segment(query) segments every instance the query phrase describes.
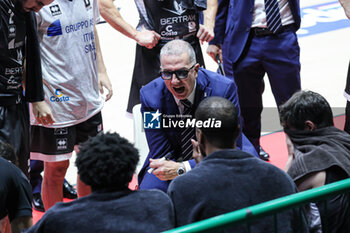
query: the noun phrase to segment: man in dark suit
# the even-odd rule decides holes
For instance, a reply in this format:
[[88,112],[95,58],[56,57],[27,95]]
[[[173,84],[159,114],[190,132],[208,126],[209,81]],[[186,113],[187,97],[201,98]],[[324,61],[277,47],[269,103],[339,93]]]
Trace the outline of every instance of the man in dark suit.
[[[239,110],[239,106],[235,83],[231,80],[213,72],[200,68],[196,60],[195,53],[191,45],[187,42],[180,40],[173,40],[165,45],[162,49],[160,54],[161,66],[161,76],[143,87],[140,92],[142,105],[141,110],[145,121],[148,114],[153,114],[152,120],[162,115],[163,125],[157,129],[149,129],[145,126],[145,131],[150,152],[139,174],[139,179],[140,189],[145,189],[158,188],[166,192],[169,182],[177,176],[189,171],[195,166],[195,162],[192,158],[192,150],[191,139],[194,138],[194,127],[190,127],[186,130],[179,125],[176,127],[166,127],[171,123],[177,123],[187,117],[191,118],[199,103],[205,98],[211,96],[220,96],[225,98],[232,102]],[[245,136],[240,132],[237,143],[238,147],[250,153],[256,154],[254,148]],[[166,160],[160,159],[170,152],[170,160]],[[153,172],[150,172],[149,168],[154,168]]]
[[[221,54],[221,45],[224,45],[225,51],[223,49],[225,71],[227,76],[235,79],[238,89],[238,93],[243,120],[243,132],[253,144],[257,151],[260,151],[259,141],[261,130],[261,124],[260,120],[263,107],[262,102],[262,94],[264,90],[264,84],[263,77],[267,72],[271,87],[277,106],[279,106],[289,99],[296,91],[300,90],[300,74],[299,47],[297,37],[295,32],[300,26],[300,15],[299,0],[219,0],[218,13],[215,25],[215,38],[211,41],[207,51],[214,59],[217,54]],[[262,154],[262,159],[268,160],[268,155]]]
[[[264,162],[245,152],[235,149],[235,141],[239,133],[239,120],[235,106],[229,101],[220,97],[211,97],[202,101],[195,112],[196,121],[205,121],[211,117],[221,121],[221,128],[197,126],[196,131],[197,141],[193,156],[198,162],[197,166],[192,170],[184,175],[173,180],[168,189],[168,193],[173,202],[176,216],[176,226],[184,225],[257,204],[297,192],[296,187],[290,177],[280,169],[268,163]],[[249,222],[251,233],[274,232],[274,227],[278,228],[278,232],[308,232],[305,216],[301,215],[303,212],[297,209],[283,211],[275,216],[269,216]],[[232,227],[219,232],[247,232],[247,225]],[[273,224],[275,219],[279,224]]]

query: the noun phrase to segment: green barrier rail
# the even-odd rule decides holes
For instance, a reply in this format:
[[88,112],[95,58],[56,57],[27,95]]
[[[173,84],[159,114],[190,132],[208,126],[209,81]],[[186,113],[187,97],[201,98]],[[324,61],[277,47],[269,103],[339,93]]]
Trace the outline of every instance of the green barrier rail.
[[307,203],[314,202],[336,194],[348,192],[350,191],[350,178],[336,182],[320,187],[313,189],[290,195],[252,206],[228,213],[187,225],[166,231],[163,233],[180,233],[209,232],[230,226],[232,226],[265,216],[277,213],[287,209],[298,207]]

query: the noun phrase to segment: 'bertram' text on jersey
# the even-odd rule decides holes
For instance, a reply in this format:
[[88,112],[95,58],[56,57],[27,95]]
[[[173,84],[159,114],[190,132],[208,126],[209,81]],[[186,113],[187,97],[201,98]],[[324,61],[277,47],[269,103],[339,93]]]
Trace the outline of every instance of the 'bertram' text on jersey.
[[160,21],[161,25],[165,25],[181,23],[185,22],[194,21],[196,20],[196,16],[194,15],[184,15],[182,16],[173,17],[165,18],[161,18]]

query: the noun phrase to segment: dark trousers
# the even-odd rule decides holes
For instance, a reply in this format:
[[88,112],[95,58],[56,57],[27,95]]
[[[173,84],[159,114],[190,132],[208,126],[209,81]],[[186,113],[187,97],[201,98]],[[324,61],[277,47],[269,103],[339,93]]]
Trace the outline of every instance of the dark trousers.
[[27,177],[29,177],[29,147],[30,142],[29,133],[29,112],[28,108],[27,103],[20,103],[7,106],[0,106],[0,141],[10,144],[13,148],[18,158],[18,166]]
[[259,142],[261,130],[261,113],[263,109],[262,96],[264,89],[264,83],[263,78],[266,72],[270,82],[271,87],[277,106],[279,106],[289,99],[295,92],[301,89],[300,82],[300,76],[299,47],[296,34],[293,30],[287,30],[279,34],[263,36],[254,36],[251,34],[242,55],[236,63],[232,64],[233,75],[229,68],[227,74],[233,76],[237,85],[242,117],[243,117],[243,132],[253,144],[257,151],[259,151]]
[[41,173],[42,172],[44,168],[43,161],[37,160],[30,160],[30,181],[32,188],[32,193],[41,193],[42,178]]

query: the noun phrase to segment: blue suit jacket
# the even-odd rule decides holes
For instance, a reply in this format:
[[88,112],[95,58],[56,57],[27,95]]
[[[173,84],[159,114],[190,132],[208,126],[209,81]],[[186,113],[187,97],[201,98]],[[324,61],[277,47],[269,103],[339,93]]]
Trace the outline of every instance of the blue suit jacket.
[[[168,152],[172,152],[173,158],[175,160],[181,157],[181,144],[180,131],[175,129],[145,129],[146,136],[149,148],[149,154],[139,174],[139,180],[140,188],[147,187],[159,188],[160,189],[166,191],[169,182],[162,182],[152,174],[148,174],[147,170],[149,165],[149,158],[160,158],[165,156]],[[211,96],[218,96],[223,97],[231,101],[237,108],[240,114],[239,103],[237,93],[237,87],[233,81],[216,73],[200,68],[198,74],[194,101],[193,105],[195,110],[203,98]],[[140,92],[141,100],[141,108],[142,116],[145,111],[158,111],[164,115],[172,115],[179,114],[178,106],[175,101],[173,96],[166,86],[163,80],[159,77],[143,87]],[[241,133],[236,143],[237,147],[252,154],[257,155],[252,145],[245,136]],[[141,184],[145,175],[148,178],[143,182],[159,183],[157,184]],[[190,160],[191,167],[195,166],[195,160]],[[149,177],[151,180],[147,181]]]
[[[219,0],[218,13],[216,18],[214,31],[215,35],[214,39],[209,44],[218,44],[222,45],[225,39],[225,46],[227,45],[229,60],[235,63],[238,59],[242,53],[245,46],[247,42],[251,27],[253,17],[254,9],[254,0]],[[300,25],[300,13],[299,0],[288,0],[289,6],[291,10],[295,24],[295,30],[299,29]]]

